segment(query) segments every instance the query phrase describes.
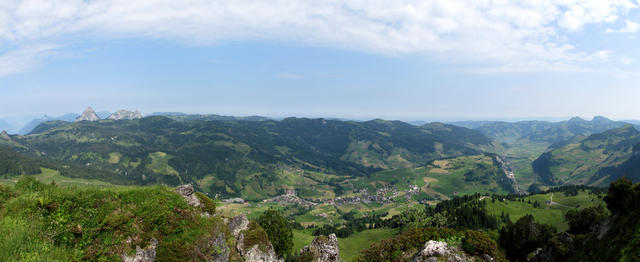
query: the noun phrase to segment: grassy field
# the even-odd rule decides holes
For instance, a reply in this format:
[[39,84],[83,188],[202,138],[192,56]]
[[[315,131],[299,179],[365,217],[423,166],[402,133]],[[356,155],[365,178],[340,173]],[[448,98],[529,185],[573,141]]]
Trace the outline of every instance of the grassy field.
[[[447,199],[457,195],[461,195],[479,193],[508,193],[497,184],[494,178],[490,178],[488,183],[471,182],[465,180],[465,174],[470,171],[478,168],[479,164],[494,168],[494,171],[498,172],[498,176],[503,175],[493,163],[491,157],[484,155],[474,155],[433,161],[433,163],[423,167],[413,168],[405,168],[378,172],[365,177],[358,178],[350,183],[357,189],[366,189],[372,192],[377,189],[392,186],[398,190],[404,190],[408,189],[409,185],[416,185],[429,195],[435,199]],[[491,176],[495,173],[487,173],[486,176]]]
[[[39,181],[48,184],[53,183],[63,186],[93,187],[115,187],[116,185],[98,180],[93,179],[73,178],[65,177],[59,174],[59,172],[55,170],[44,168],[42,168],[42,173],[35,175],[29,175]],[[10,177],[8,178],[0,178],[0,184],[11,185],[15,185],[20,178],[21,177]]]
[[[342,261],[352,261],[359,255],[360,251],[366,249],[373,243],[380,240],[388,238],[398,233],[397,229],[380,228],[382,229],[372,229],[354,233],[347,238],[340,238],[338,239],[340,251],[340,256]],[[294,246],[293,248],[294,252],[298,251],[312,242],[314,238],[310,230],[294,230]]]
[[340,256],[343,261],[352,261],[359,255],[361,250],[368,248],[372,244],[377,241],[388,238],[398,233],[397,229],[382,228],[380,229],[373,229],[355,233],[347,238],[339,238]]
[[[553,193],[534,195],[523,198],[525,202],[508,200],[502,201],[497,201],[493,202],[490,198],[484,199],[487,203],[487,209],[489,213],[498,216],[503,213],[509,214],[512,221],[515,222],[524,215],[529,214],[533,215],[536,221],[556,227],[559,230],[568,230],[568,225],[563,215],[569,210],[576,208],[584,208],[600,204],[604,205],[604,201],[599,196],[588,191],[580,191],[578,195],[574,196],[567,196],[563,193]],[[542,205],[537,208],[533,206],[536,201]],[[549,205],[544,202],[551,199],[554,203]]]

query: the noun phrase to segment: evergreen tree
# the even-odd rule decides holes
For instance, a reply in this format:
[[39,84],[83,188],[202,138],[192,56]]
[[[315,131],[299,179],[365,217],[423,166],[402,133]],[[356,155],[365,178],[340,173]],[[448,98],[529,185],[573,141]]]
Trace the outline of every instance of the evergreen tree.
[[274,248],[276,253],[279,257],[283,257],[287,254],[291,253],[293,246],[293,232],[291,227],[287,220],[281,216],[279,212],[270,208],[263,213],[258,219],[257,221],[267,234]]

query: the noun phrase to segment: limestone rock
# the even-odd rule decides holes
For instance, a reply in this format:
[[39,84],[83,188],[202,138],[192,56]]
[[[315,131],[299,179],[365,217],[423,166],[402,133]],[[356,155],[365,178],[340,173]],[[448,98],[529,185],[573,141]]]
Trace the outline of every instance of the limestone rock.
[[175,190],[175,192],[182,196],[187,202],[188,204],[193,206],[196,207],[200,206],[200,202],[196,195],[195,195],[193,186],[190,184],[186,184],[188,185],[184,185],[178,186]]
[[225,236],[223,233],[219,233],[216,238],[213,239],[210,243],[211,246],[215,247],[214,252],[211,256],[213,262],[228,262],[231,251],[226,242]]
[[242,214],[234,217],[230,221],[228,226],[229,230],[233,236],[237,238],[239,236],[240,232],[248,228],[249,222],[248,218],[247,218],[246,214]]
[[4,129],[0,134],[0,138],[6,140],[11,140],[10,136],[8,134]]
[[136,252],[134,256],[132,257],[126,256],[128,255],[123,255],[122,258],[123,262],[154,262],[155,260],[156,254],[156,250],[158,243],[159,242],[155,239],[151,239],[151,245],[143,249],[138,246],[136,246]]
[[335,234],[332,234],[328,236],[319,236],[315,237],[311,244],[303,248],[300,252],[301,255],[305,253],[311,253],[313,256],[313,262],[338,262],[340,261],[338,240]]
[[278,258],[272,246],[270,244],[266,251],[261,250],[259,246],[260,245],[255,245],[249,249],[244,255],[245,262],[279,262],[283,260]]
[[122,109],[124,110],[119,110],[116,112],[110,115],[107,119],[114,120],[127,120],[138,119],[142,118],[142,114],[138,111],[130,111],[126,110]]
[[77,117],[75,121],[77,122],[82,121],[98,121],[101,119],[91,107],[88,107],[81,115]]
[[466,255],[457,247],[453,247],[444,242],[430,240],[425,244],[424,248],[420,251],[413,257],[412,262],[440,261],[444,259],[445,260],[451,262],[461,262],[474,261]]

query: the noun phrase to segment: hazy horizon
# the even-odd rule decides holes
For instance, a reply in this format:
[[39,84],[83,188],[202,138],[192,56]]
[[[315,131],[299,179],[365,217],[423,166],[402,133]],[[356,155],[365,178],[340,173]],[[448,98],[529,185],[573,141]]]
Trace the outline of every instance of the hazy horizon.
[[520,2],[434,1],[346,1],[342,2],[204,1],[58,1],[35,0],[31,1],[7,1],[0,5],[0,119],[20,123],[45,114],[55,116],[71,112],[79,113],[89,104],[97,110],[137,109],[147,114],[160,111],[238,115],[329,117],[356,119],[442,120],[545,119],[559,120],[577,116],[589,119],[598,114],[614,119],[637,119],[640,77],[638,73],[640,15],[638,2],[585,0]]

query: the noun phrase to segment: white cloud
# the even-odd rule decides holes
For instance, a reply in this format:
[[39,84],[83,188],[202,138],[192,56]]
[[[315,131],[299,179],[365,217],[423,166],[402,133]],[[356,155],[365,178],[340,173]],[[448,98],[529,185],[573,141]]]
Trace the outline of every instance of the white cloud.
[[607,29],[606,32],[612,32],[631,33],[637,33],[640,28],[640,24],[627,20],[625,22],[625,27],[618,29]]
[[455,63],[478,62],[495,63],[498,67],[528,70],[571,68],[588,63],[597,63],[602,54],[576,49],[567,39],[566,34],[577,31],[590,24],[615,22],[631,9],[638,7],[636,0],[525,0],[521,1],[435,0],[326,0],[322,1],[306,0],[291,1],[287,0],[135,0],[66,0],[60,1],[38,0],[2,0],[0,4],[0,44],[28,45],[34,42],[59,41],[80,35],[84,37],[142,37],[175,40],[190,45],[206,45],[229,41],[255,40],[278,41],[355,50],[386,55],[415,54],[439,57]]
[[0,77],[30,70],[32,68],[40,63],[42,59],[53,54],[53,50],[57,48],[57,46],[49,45],[39,45],[35,46],[29,46],[7,52],[0,55]]

